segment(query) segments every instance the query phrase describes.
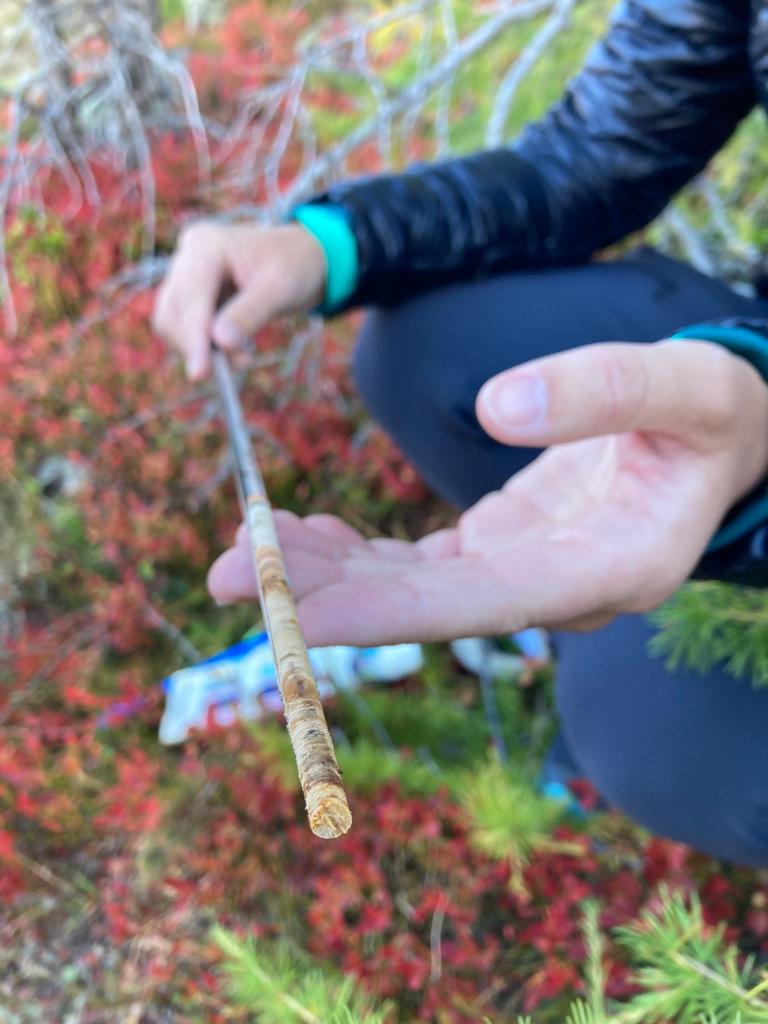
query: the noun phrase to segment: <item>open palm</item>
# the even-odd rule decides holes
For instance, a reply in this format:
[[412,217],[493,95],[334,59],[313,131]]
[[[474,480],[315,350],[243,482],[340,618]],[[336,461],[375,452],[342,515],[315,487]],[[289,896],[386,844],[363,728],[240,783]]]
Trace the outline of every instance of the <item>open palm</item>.
[[[706,342],[593,346],[532,363],[492,379],[478,397],[478,416],[488,432],[505,443],[551,446],[530,466],[464,513],[454,528],[433,533],[414,543],[383,539],[367,540],[336,517],[278,514],[278,526],[305,633],[310,644],[374,644],[509,632],[532,624],[590,629],[622,611],[641,611],[658,605],[689,575],[729,506],[759,479],[768,461],[768,390],[749,364]],[[256,587],[246,538],[242,530],[235,545],[212,567],[209,584],[219,600],[253,599]]]

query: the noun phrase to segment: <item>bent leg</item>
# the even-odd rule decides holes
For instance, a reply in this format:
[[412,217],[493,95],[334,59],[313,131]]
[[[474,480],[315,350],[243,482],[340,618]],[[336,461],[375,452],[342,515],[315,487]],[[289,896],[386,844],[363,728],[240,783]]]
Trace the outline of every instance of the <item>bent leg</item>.
[[484,382],[496,373],[535,358],[595,342],[616,341],[653,342],[693,322],[732,315],[765,315],[766,305],[736,294],[721,283],[649,250],[640,250],[625,260],[538,271],[519,272],[432,291],[392,308],[372,311],[366,322],[355,354],[354,369],[357,385],[373,415],[402,448],[430,486],[444,498],[464,508],[499,486],[538,454],[535,449],[507,448],[490,439],[478,425],[474,410],[475,396]]
[[685,842],[709,854],[756,867],[768,867],[768,690],[755,690],[747,681],[737,680],[716,669],[706,675],[684,670],[669,672],[662,659],[649,657],[648,645],[654,630],[643,616],[626,615],[594,634],[558,634],[557,702],[562,731],[581,771],[608,801],[657,834]]

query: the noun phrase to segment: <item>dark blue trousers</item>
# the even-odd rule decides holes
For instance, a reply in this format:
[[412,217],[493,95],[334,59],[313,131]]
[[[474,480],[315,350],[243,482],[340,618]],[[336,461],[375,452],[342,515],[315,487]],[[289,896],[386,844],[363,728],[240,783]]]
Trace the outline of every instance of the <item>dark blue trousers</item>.
[[[499,486],[536,456],[536,451],[501,446],[482,431],[474,415],[474,399],[482,383],[499,371],[540,356],[603,340],[654,342],[692,323],[739,314],[768,316],[768,301],[740,296],[722,283],[645,248],[619,261],[512,274],[431,291],[395,307],[371,311],[354,357],[357,383],[371,411],[438,494],[463,508]],[[644,616],[625,615],[593,634],[558,634],[557,699],[562,731],[577,767],[611,803],[653,831],[738,863],[768,867],[768,693],[717,671],[706,676],[682,670],[671,673],[647,652],[652,630]]]

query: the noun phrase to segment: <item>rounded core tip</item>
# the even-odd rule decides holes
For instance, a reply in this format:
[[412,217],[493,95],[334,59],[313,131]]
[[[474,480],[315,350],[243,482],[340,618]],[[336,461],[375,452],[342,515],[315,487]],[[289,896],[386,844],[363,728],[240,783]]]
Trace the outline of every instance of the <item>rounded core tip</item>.
[[310,828],[315,835],[324,839],[330,839],[337,838],[349,831],[352,823],[352,816],[343,793],[326,798],[310,811],[309,816]]

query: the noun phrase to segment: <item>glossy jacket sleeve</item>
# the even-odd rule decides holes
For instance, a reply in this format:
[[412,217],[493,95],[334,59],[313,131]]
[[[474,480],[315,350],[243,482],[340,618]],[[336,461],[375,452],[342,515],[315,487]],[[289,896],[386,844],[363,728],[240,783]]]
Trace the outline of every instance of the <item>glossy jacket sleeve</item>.
[[333,204],[345,211],[357,242],[359,279],[345,306],[391,303],[438,283],[486,275],[503,269],[579,261],[649,223],[661,210],[673,194],[703,168],[756,101],[747,52],[749,0],[620,0],[609,31],[594,49],[559,103],[508,147],[412,168],[404,173],[338,183],[312,202]]

